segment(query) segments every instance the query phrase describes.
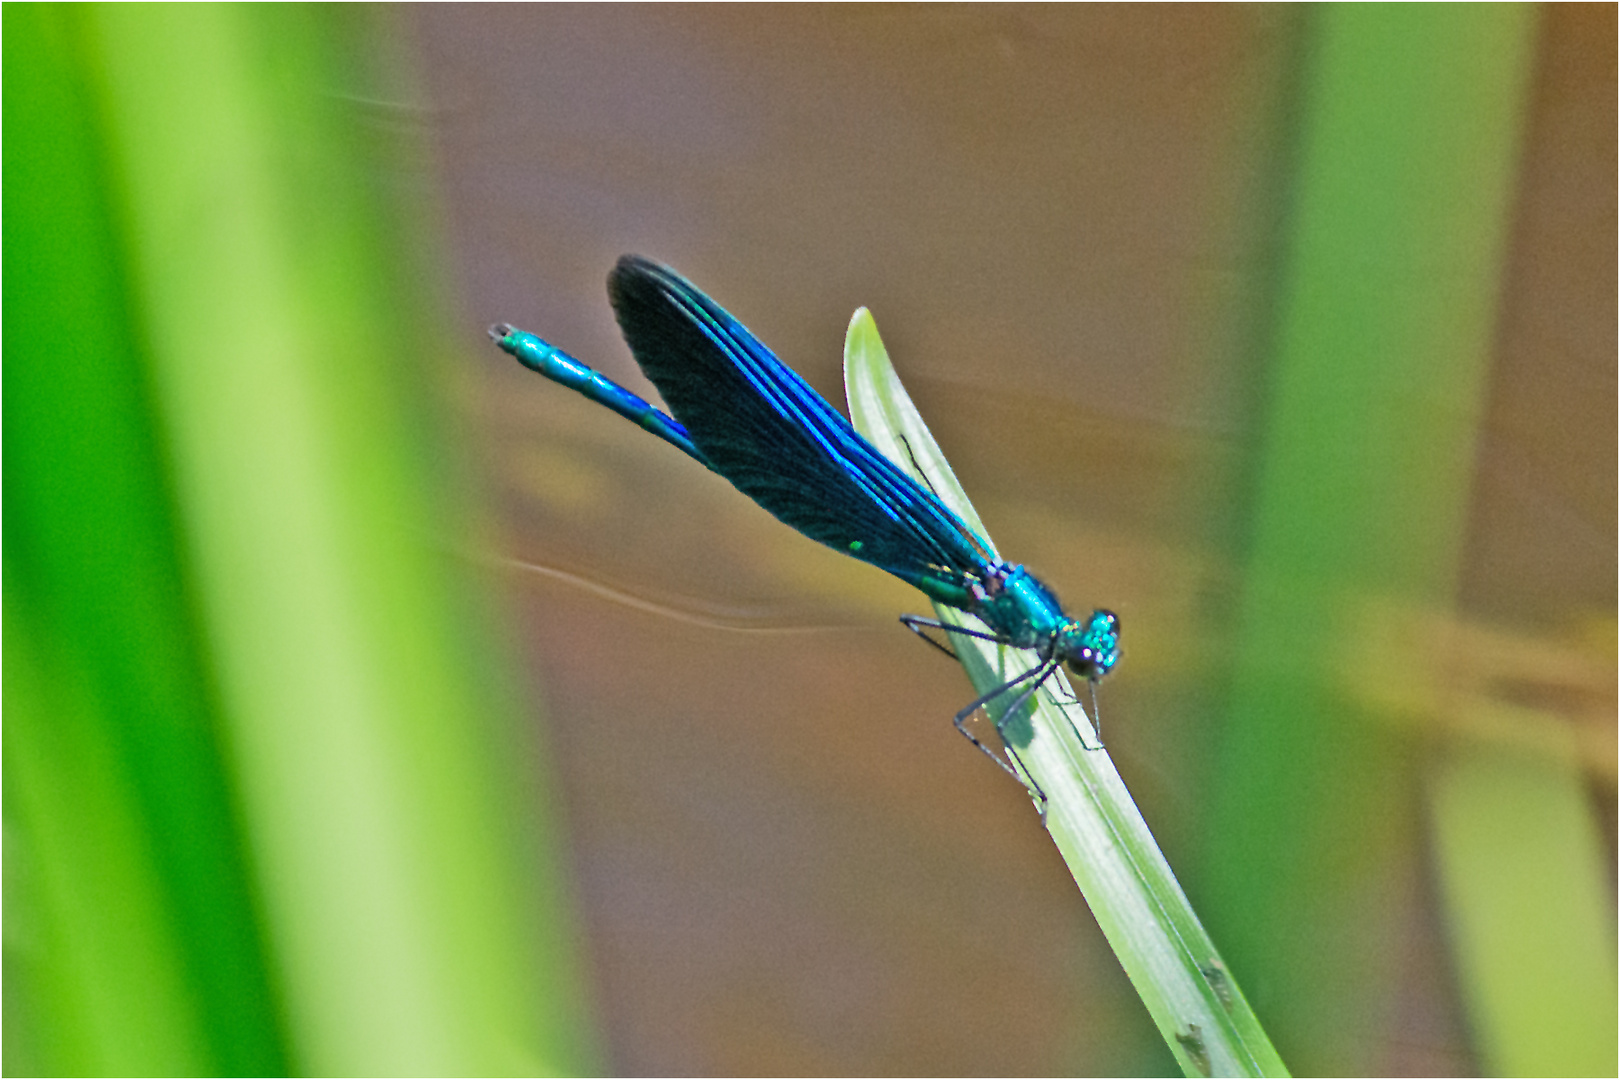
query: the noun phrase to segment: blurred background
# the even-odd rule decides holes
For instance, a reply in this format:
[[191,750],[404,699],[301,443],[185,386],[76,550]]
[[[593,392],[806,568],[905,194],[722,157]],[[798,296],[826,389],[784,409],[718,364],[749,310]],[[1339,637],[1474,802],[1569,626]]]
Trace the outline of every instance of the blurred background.
[[1019,788],[950,729],[968,680],[893,621],[923,599],[898,581],[800,537],[663,443],[505,359],[483,335],[495,320],[531,329],[650,397],[615,328],[603,280],[623,251],[666,260],[717,299],[834,402],[849,313],[870,306],[898,369],[998,543],[1076,607],[1120,612],[1127,659],[1099,692],[1107,744],[1225,960],[1293,1071],[1321,1075],[1612,1074],[1616,1069],[1616,13],[1614,7],[420,6],[392,8],[6,6],[4,13],[4,1067],[6,1074],[1171,1074],[1175,1066]]

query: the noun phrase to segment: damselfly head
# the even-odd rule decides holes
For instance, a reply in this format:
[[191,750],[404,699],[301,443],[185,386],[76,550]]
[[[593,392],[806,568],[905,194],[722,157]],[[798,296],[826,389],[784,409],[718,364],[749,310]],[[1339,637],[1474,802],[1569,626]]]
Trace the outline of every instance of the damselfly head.
[[1076,620],[1065,629],[1059,649],[1066,665],[1073,674],[1092,682],[1099,681],[1111,671],[1121,658],[1119,619],[1112,611],[1098,609],[1083,624]]

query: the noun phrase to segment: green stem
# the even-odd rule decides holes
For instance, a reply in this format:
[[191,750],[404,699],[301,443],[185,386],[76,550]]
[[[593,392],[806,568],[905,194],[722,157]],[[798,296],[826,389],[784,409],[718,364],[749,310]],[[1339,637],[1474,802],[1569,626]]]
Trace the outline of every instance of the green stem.
[[[1109,942],[1187,1076],[1286,1076],[1286,1069],[1198,919],[1068,683],[1059,672],[1037,693],[1026,731],[1008,729],[1027,771],[1047,796],[1046,825]],[[927,484],[983,537],[987,532],[895,374],[869,312],[861,308],[851,321],[845,348],[845,374],[850,410],[855,426],[885,454]],[[1034,654],[971,639],[953,641],[975,687],[982,693],[1037,663]],[[942,620],[982,630],[979,622],[953,609],[935,607]]]

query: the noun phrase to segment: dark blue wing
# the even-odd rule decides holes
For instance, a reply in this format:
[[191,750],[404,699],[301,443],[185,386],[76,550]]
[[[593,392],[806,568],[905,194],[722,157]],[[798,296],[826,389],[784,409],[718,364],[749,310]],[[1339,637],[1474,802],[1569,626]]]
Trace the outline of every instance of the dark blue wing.
[[985,567],[990,547],[937,498],[877,451],[835,410],[719,305],[671,270],[639,256],[623,256],[609,278],[609,292],[620,326],[640,367],[714,469],[770,513],[807,536],[899,576],[946,603],[962,603],[962,589]]

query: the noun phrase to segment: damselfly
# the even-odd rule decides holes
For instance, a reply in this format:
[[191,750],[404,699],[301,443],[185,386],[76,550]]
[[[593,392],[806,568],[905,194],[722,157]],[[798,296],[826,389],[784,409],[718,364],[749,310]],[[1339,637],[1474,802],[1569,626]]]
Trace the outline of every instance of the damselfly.
[[1023,567],[1001,561],[991,546],[934,494],[878,451],[843,417],[718,304],[670,269],[638,255],[622,257],[608,279],[610,299],[633,356],[674,415],[669,415],[533,334],[500,323],[489,335],[521,363],[626,417],[722,476],[764,509],[811,539],[878,567],[913,585],[933,600],[977,617],[990,632],[968,629],[921,616],[901,616],[903,624],[949,654],[926,630],[969,636],[1036,652],[1038,663],[982,695],[954,716],[955,726],[1008,772],[1031,786],[1044,805],[1044,793],[979,740],[966,725],[976,712],[1005,695],[1017,694],[995,721],[1007,754],[1019,760],[1003,726],[1061,665],[1094,686],[1120,659],[1118,618],[1100,609],[1083,621],[1066,615],[1052,592]]

